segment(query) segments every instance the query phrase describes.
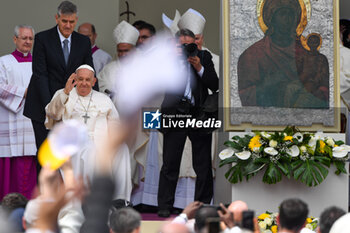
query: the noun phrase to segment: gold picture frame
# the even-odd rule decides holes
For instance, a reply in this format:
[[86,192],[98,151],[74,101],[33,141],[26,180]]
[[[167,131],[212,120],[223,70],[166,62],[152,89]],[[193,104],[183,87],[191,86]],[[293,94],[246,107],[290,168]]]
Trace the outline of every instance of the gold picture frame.
[[[337,0],[329,0],[328,4],[333,6],[331,12],[333,16],[332,20],[332,25],[328,22],[329,26],[328,30],[333,33],[328,40],[328,45],[332,42],[327,51],[326,56],[329,62],[329,94],[327,106],[319,109],[309,108],[296,108],[248,106],[239,106],[236,102],[241,99],[238,89],[238,72],[236,66],[238,66],[238,58],[242,53],[237,52],[233,47],[238,45],[233,43],[237,35],[241,35],[240,30],[248,30],[243,26],[234,27],[238,18],[235,14],[241,14],[242,11],[253,8],[253,6],[247,6],[241,11],[242,4],[234,4],[240,0],[222,0],[222,57],[223,65],[222,69],[223,77],[223,105],[224,109],[223,114],[225,131],[263,130],[270,131],[275,131],[282,130],[288,125],[297,126],[300,130],[305,131],[340,132],[340,105],[339,82],[339,10],[339,4]],[[314,1],[306,0],[295,0],[299,2],[303,11],[298,29],[297,34],[301,35],[300,43],[305,49],[310,51],[306,41],[310,36],[320,35],[314,31],[321,33],[317,27],[317,23],[306,25],[304,20],[312,20],[312,13]],[[267,29],[262,20],[261,13],[263,2],[272,0],[246,0],[243,4],[255,4],[255,10],[256,17],[254,20],[246,18],[247,20],[240,23],[252,25],[257,29],[265,32]],[[257,115],[257,120],[246,121],[246,116],[250,116],[254,117],[254,110],[263,116]],[[302,35],[302,31],[308,26],[309,35]],[[241,39],[244,48],[242,51],[250,46],[246,42]],[[299,122],[298,116],[305,114],[305,117]],[[286,111],[292,114],[283,118]],[[274,117],[281,122],[272,122]],[[322,46],[319,43],[317,50]],[[322,43],[322,39],[320,36],[320,43]],[[266,124],[263,118],[266,118]],[[251,109],[253,111],[248,114]],[[304,28],[300,29],[301,25]],[[333,26],[332,29],[329,25]],[[236,121],[239,117],[240,120]]]

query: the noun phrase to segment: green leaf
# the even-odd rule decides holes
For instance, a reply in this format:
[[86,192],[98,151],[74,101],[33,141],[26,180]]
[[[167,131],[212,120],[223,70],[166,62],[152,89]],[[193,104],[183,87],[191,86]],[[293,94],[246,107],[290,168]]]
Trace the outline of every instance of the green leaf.
[[220,167],[221,167],[227,164],[231,165],[233,163],[237,162],[239,159],[235,156],[231,156],[233,157],[230,157],[220,161],[219,166]]
[[244,148],[242,147],[237,143],[232,141],[231,141],[226,141],[224,144],[225,146],[234,148],[235,149],[240,151]]
[[268,163],[271,161],[267,158],[258,158],[254,160],[254,163],[260,164],[258,163],[265,163],[263,164]]
[[278,167],[283,173],[283,174],[289,178],[290,178],[291,172],[291,170],[289,168],[288,163],[283,163],[282,161],[282,163],[278,161],[276,162],[278,163],[276,163]]
[[314,162],[314,166],[316,166],[321,173],[324,179],[327,177],[329,172],[327,168],[326,168],[320,164],[316,162]]
[[335,172],[335,174],[340,175],[342,173],[347,174],[347,172],[345,166],[345,162],[336,160],[334,161],[333,162],[333,163],[337,169]]
[[313,158],[317,161],[321,162],[321,163],[329,168],[331,164],[331,159],[329,157],[323,156],[316,156]]
[[315,186],[323,182],[323,180],[327,177],[328,173],[328,171],[325,165],[319,161],[317,160],[307,160],[302,163],[298,161],[294,162],[295,163],[291,165],[294,169],[293,174],[294,172],[294,179],[299,180],[304,183],[308,186]]
[[336,141],[335,140],[335,144],[339,146],[344,144],[344,142],[340,140]]
[[232,140],[237,141],[240,139],[240,136],[234,136],[233,135]]
[[280,170],[278,168],[274,163],[270,162],[267,169],[266,170],[263,177],[263,182],[270,184],[274,184],[282,180],[282,174]]

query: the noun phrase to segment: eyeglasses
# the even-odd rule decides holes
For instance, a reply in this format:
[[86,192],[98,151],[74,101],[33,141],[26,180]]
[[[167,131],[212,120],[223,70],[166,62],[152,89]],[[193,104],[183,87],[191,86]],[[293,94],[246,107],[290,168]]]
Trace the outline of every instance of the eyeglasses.
[[29,40],[29,41],[33,41],[35,39],[32,37],[19,37],[17,36],[15,37],[24,41]]

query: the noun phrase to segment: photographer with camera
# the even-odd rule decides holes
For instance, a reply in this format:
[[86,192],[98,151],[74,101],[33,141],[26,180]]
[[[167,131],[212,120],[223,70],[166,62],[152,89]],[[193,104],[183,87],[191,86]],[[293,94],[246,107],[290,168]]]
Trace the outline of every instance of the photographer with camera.
[[[158,194],[158,215],[162,217],[168,217],[173,207],[174,201],[174,196],[176,188],[183,149],[187,136],[190,140],[192,145],[193,168],[197,176],[195,188],[195,195],[194,200],[209,204],[213,195],[213,177],[211,167],[211,146],[212,134],[204,129],[198,128],[195,129],[191,127],[179,130],[174,127],[164,130],[163,157],[163,163],[160,174]],[[204,113],[201,108],[208,95],[208,88],[214,92],[218,89],[218,77],[215,71],[210,52],[198,50],[193,51],[191,44],[195,42],[195,36],[191,30],[183,29],[176,34],[178,41],[179,47],[183,47],[181,54],[187,57],[184,63],[184,68],[188,70],[187,82],[181,95],[167,93],[162,104],[162,114],[189,114],[192,118],[196,118]]]

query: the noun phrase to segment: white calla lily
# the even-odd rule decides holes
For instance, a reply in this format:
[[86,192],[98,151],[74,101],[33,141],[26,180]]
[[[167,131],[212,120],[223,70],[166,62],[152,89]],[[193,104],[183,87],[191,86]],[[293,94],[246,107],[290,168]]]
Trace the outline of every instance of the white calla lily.
[[250,158],[251,154],[251,152],[249,151],[241,151],[243,152],[236,153],[236,155],[239,159],[244,160],[246,160]]
[[288,154],[293,157],[297,157],[300,153],[298,146],[294,145],[287,150],[287,154]]
[[350,146],[348,145],[347,145],[344,144],[339,147],[343,147],[347,149],[349,153],[350,151]]
[[311,147],[314,147],[315,146],[317,141],[316,137],[312,136],[310,140],[309,141],[308,145]]
[[271,136],[271,135],[265,132],[261,132],[261,136],[266,138],[270,138]]
[[302,142],[303,140],[303,135],[299,132],[295,133],[293,136],[293,138],[295,138],[299,141],[297,142]]
[[264,149],[264,152],[270,155],[274,155],[273,156],[278,154],[278,151],[272,147],[268,147]]
[[223,150],[219,153],[219,158],[222,160],[226,159],[234,155],[235,152],[233,148],[229,147],[231,148],[227,148]]
[[333,157],[337,158],[341,158],[345,157],[348,154],[349,150],[347,145],[346,147],[342,145],[342,146],[335,147],[332,149],[333,155]]

